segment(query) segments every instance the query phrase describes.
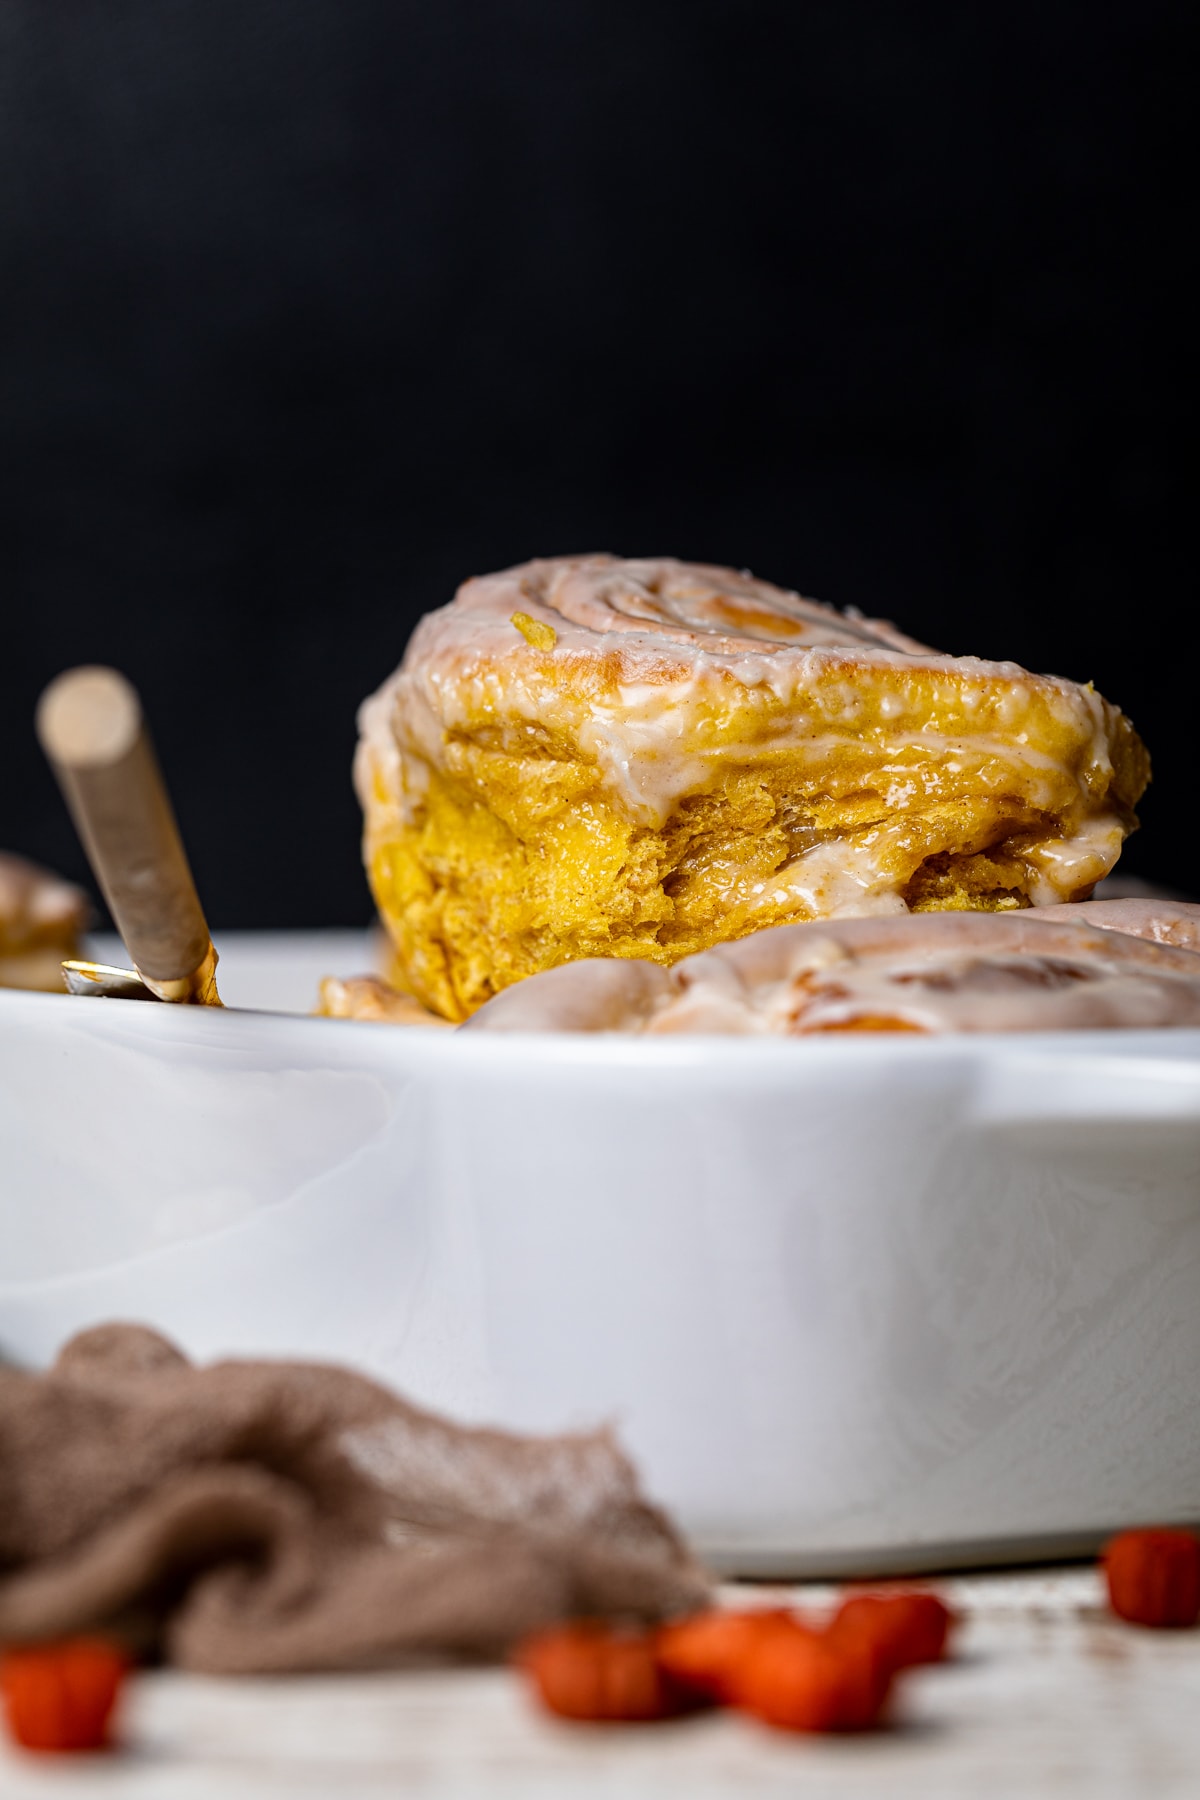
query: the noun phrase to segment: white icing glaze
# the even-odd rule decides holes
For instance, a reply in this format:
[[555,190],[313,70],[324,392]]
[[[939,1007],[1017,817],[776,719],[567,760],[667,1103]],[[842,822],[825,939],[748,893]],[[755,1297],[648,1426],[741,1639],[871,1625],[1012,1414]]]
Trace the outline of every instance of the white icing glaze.
[[770,916],[782,895],[821,917],[856,917],[905,912],[905,904],[883,866],[883,853],[887,842],[904,828],[894,823],[850,839],[838,838],[816,845],[791,861],[766,883],[756,884],[756,891],[744,910],[747,921],[752,923],[756,914]]
[[1096,900],[1079,904],[1028,909],[1024,917],[1050,919],[1055,922],[1079,921],[1094,926],[1193,951],[1200,951],[1200,904],[1132,897],[1118,900]]
[[885,621],[867,619],[857,613],[847,614],[756,579],[747,571],[738,572],[709,565],[687,564],[671,558],[621,559],[599,554],[530,563],[520,570],[483,578],[481,583],[497,583],[507,595],[507,573],[518,573],[531,600],[590,632],[662,632],[673,645],[685,644],[736,654],[748,650],[774,658],[781,647],[863,645],[925,655],[929,650]]
[[1120,820],[1113,813],[1103,812],[1081,820],[1070,838],[1044,840],[1026,851],[1024,860],[1038,871],[1037,879],[1031,884],[1030,893],[1037,907],[1052,906],[1058,900],[1092,886],[1105,876],[1117,860],[1125,833]]
[[951,913],[810,923],[777,927],[683,960],[672,968],[599,960],[570,964],[532,978],[490,1001],[461,1030],[620,1030],[628,1032],[758,1035],[803,1035],[882,1019],[926,1033],[1200,1025],[1200,954],[1161,937],[1172,932],[1200,937],[1200,909],[1162,908],[1138,913],[1138,935],[1112,922],[1115,915],[1102,902],[1108,929],[1090,924],[1087,905],[1040,914]]

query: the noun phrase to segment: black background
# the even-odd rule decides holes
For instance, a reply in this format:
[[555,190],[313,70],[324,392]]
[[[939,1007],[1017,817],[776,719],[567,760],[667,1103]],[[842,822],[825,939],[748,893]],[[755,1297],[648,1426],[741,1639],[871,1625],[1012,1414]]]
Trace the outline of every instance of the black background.
[[1134,717],[1155,754],[1158,775],[1124,866],[1200,894],[1194,791],[1196,649],[1185,525],[1183,353],[1192,229],[1182,171],[1190,57],[1184,5],[998,7],[704,0],[0,0],[0,430],[4,615],[0,646],[0,841],[81,877],[84,865],[30,729],[39,687],[67,663],[113,660],[141,686],[210,916],[216,926],[352,924],[368,916],[349,775],[355,705],[398,661],[413,621],[468,575],[538,554],[598,548],[728,561],[834,602],[888,615],[930,642],[1094,681]]

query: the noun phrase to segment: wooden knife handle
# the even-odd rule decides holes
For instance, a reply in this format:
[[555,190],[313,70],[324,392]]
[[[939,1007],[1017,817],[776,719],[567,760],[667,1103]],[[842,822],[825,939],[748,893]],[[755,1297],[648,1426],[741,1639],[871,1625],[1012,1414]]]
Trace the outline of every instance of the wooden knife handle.
[[163,999],[217,1001],[213,975],[215,951],[134,687],[114,669],[88,665],[63,672],[44,690],[37,708],[37,730],[116,925],[140,975]]

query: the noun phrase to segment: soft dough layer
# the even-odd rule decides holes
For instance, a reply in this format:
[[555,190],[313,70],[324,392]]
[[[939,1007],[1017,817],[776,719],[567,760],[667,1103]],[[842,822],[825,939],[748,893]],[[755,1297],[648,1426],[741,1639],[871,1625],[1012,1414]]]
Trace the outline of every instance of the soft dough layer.
[[365,856],[373,891],[395,946],[399,980],[443,1016],[460,1020],[511,982],[560,963],[603,955],[666,963],[762,927],[816,918],[932,910],[1006,910],[1086,898],[1115,862],[1149,774],[1146,753],[1128,721],[1092,689],[1004,664],[939,655],[882,623],[839,613],[741,573],[666,559],[626,561],[600,555],[539,561],[465,583],[451,604],[421,621],[400,668],[362,708],[355,781],[365,810]]

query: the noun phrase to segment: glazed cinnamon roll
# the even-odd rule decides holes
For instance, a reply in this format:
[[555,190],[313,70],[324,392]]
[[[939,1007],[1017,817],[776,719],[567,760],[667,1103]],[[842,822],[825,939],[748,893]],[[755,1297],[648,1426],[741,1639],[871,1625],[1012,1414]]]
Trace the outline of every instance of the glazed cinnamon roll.
[[433,1025],[445,1028],[450,1022],[431,1012],[409,994],[398,991],[375,976],[341,978],[332,976],[321,979],[315,1016],[364,1022],[420,1026]]
[[597,959],[553,969],[494,998],[463,1029],[509,1031],[618,1031],[647,1034],[795,1035],[856,1031],[929,1033],[1200,1025],[1200,953],[1151,937],[1025,913],[962,913],[815,922],[772,929],[685,959],[668,970],[652,963]]
[[355,778],[365,813],[365,859],[376,900],[395,946],[400,982],[446,1018],[461,1019],[510,983],[560,963],[600,955],[666,963],[789,920],[964,908],[1002,911],[1084,898],[1115,861],[1149,774],[1146,753],[1128,721],[1089,686],[1031,674],[1014,664],[940,655],[882,622],[835,611],[742,573],[667,559],[624,560],[595,554],[538,561],[465,583],[452,603],[422,620],[399,669],[362,708]]
[[79,939],[87,920],[88,904],[82,891],[48,871],[20,857],[0,852],[0,986],[59,992],[64,991],[61,963],[80,954]]

